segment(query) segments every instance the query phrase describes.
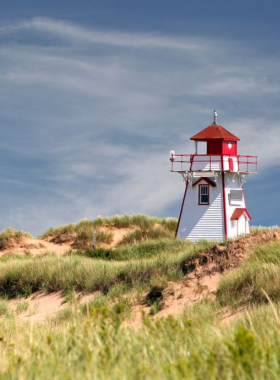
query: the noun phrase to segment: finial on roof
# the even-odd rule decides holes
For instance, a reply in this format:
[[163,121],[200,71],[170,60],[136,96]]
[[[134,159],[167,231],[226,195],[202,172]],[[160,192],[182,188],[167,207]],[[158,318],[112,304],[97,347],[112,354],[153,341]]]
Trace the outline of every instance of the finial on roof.
[[217,125],[217,113],[214,109],[213,114],[214,112],[214,120],[213,124],[216,125]]

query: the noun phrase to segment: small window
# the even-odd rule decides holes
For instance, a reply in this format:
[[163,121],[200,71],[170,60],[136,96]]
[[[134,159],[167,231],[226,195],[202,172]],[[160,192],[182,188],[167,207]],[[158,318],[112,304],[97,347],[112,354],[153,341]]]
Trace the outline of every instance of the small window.
[[209,203],[209,185],[199,185],[199,204],[202,205],[208,205]]

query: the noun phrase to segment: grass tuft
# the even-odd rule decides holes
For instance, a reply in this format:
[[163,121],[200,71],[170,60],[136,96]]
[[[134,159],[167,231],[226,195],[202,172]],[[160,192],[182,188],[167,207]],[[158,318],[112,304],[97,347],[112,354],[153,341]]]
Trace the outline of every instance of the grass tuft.
[[84,249],[89,248],[93,242],[93,230],[96,229],[97,244],[110,244],[113,239],[113,235],[111,231],[104,231],[104,228],[118,229],[123,228],[137,228],[137,232],[132,232],[130,236],[128,235],[122,244],[129,244],[147,239],[156,239],[164,237],[173,237],[177,224],[177,219],[171,218],[160,219],[140,214],[130,215],[125,214],[124,216],[100,217],[94,220],[83,220],[76,224],[73,223],[66,226],[62,226],[57,228],[49,228],[41,237],[58,244],[69,243],[73,243],[74,248]]
[[230,272],[221,279],[217,295],[220,302],[224,305],[239,305],[247,303],[267,303],[268,301],[262,289],[264,289],[273,302],[280,302],[280,290],[279,286],[280,280],[280,246],[279,241],[273,241],[256,246],[252,249],[249,255],[238,268]]
[[[239,268],[230,270],[221,281],[216,300],[206,299],[186,307],[182,316],[154,317],[164,305],[165,295],[169,294],[168,281],[181,278],[188,285],[187,276],[194,259],[201,260],[214,244],[204,241],[193,243],[161,237],[133,239],[133,244],[120,245],[115,249],[86,249],[59,257],[49,254],[39,257],[20,259],[10,254],[8,260],[0,261],[0,294],[7,297],[33,292],[40,289],[47,291],[64,289],[65,301],[71,304],[45,323],[21,323],[17,314],[29,307],[26,301],[20,301],[15,314],[11,314],[6,300],[0,300],[0,378],[81,379],[93,378],[108,379],[251,379],[278,379],[280,375],[280,290],[280,245],[277,230],[275,234],[266,234],[267,243],[255,245]],[[167,232],[168,228],[157,222],[149,227],[143,226],[146,220],[140,217],[135,230],[148,232],[163,227]],[[149,305],[150,315],[143,313],[141,322],[130,328],[130,322],[137,322],[139,315],[138,304]],[[80,306],[79,297],[86,292],[93,292],[93,299]],[[115,225],[130,222],[130,216],[114,220]],[[92,222],[84,221],[82,232],[92,228]],[[228,315],[230,306],[240,307],[235,315]],[[222,318],[226,319],[231,316],[231,323],[221,323]],[[98,218],[96,222],[103,226],[104,218]],[[261,236],[255,242],[263,241]],[[210,253],[215,255],[215,248]]]
[[[72,289],[77,291],[88,292],[99,290],[106,293],[114,285],[123,283],[132,284],[139,282],[143,284],[154,280],[163,276],[167,279],[177,279],[183,276],[181,266],[184,261],[196,254],[193,249],[194,245],[190,243],[179,240],[163,240],[156,242],[153,241],[140,244],[132,250],[128,247],[121,247],[117,250],[113,252],[109,252],[109,255],[116,254],[122,261],[94,259],[82,255],[74,254],[58,257],[54,255],[44,255],[22,260],[17,259],[6,262],[0,262],[0,295],[5,295],[8,297],[12,297],[20,295],[27,296],[36,291],[41,290],[49,292],[67,289]],[[196,251],[199,251],[199,247],[204,249],[204,243],[201,246],[195,243]]]
[[15,245],[19,244],[23,241],[24,237],[27,237],[32,238],[32,236],[30,233],[16,230],[10,227],[0,233],[0,250],[5,250],[13,248]]
[[130,245],[141,242],[142,241],[154,239],[169,238],[173,238],[175,234],[168,229],[162,226],[157,226],[149,229],[138,228],[135,230],[127,233],[118,244],[119,246],[121,245],[125,245],[130,244]]

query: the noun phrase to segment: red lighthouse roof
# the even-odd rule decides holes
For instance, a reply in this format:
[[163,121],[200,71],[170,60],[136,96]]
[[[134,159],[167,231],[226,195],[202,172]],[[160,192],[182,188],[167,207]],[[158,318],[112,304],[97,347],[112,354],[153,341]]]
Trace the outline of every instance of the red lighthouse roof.
[[223,127],[217,124],[217,114],[215,110],[214,112],[214,120],[213,124],[207,127],[201,131],[190,138],[191,140],[198,141],[206,141],[210,139],[230,140],[231,141],[240,141],[240,139],[236,136],[231,133]]
[[190,138],[191,140],[200,141],[206,141],[210,139],[217,139],[235,141],[240,141],[240,139],[239,138],[228,131],[223,127],[219,125],[210,125],[201,131]]

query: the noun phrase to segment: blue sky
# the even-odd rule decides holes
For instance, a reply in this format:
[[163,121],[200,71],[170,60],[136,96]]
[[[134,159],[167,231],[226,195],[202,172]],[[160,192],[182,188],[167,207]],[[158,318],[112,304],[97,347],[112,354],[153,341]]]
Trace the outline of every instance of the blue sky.
[[0,230],[10,226],[38,235],[49,227],[78,221],[84,218],[129,213],[143,213],[161,217],[178,216],[184,189],[180,176],[170,172],[169,152],[172,148],[178,153],[193,153],[193,146],[190,137],[213,122],[213,109],[218,110],[218,122],[239,137],[239,153],[259,156],[258,175],[249,177],[245,186],[247,206],[254,225],[279,225],[279,199],[280,81],[279,2],[240,0],[234,2],[198,0],[194,1],[106,1],[12,1],[1,0],[0,27],[0,214]]

